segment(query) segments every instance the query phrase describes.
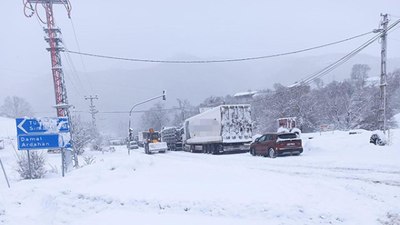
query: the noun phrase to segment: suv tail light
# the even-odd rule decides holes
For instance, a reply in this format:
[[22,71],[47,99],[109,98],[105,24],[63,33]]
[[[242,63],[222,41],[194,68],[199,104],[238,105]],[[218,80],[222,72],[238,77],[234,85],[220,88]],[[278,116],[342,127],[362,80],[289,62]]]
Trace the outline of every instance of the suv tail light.
[[296,142],[296,145],[300,147],[302,146],[302,141],[300,140]]
[[286,147],[286,143],[284,142],[278,142],[276,146],[278,149],[281,148],[282,148]]

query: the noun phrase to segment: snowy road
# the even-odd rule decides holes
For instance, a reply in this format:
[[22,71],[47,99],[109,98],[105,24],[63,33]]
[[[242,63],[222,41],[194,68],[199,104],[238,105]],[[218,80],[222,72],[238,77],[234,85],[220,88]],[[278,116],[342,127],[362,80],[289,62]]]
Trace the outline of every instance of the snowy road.
[[[116,152],[103,154],[88,152],[95,155],[95,163],[70,172],[65,178],[60,178],[58,174],[48,174],[46,179],[30,181],[21,181],[12,173],[12,188],[8,191],[0,178],[0,224],[97,224],[199,224],[379,224],[398,224],[400,217],[400,152],[399,144],[395,138],[391,147],[384,148],[367,143],[370,133],[365,132],[351,136],[345,132],[303,135],[305,152],[300,156],[271,158],[255,157],[248,154],[212,155],[177,152],[168,152],[164,154],[145,155],[141,149],[133,151],[129,157],[124,146],[116,147]],[[13,166],[11,148],[0,151],[0,157],[4,158],[8,169]],[[54,165],[59,161],[59,155],[47,155],[49,161]]]

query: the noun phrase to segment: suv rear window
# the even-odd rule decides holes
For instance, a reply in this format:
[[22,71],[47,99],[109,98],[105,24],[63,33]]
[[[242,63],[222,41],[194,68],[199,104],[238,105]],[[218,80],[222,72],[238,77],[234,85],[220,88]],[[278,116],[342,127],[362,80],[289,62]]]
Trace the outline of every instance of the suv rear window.
[[283,133],[285,134],[280,134],[279,133],[278,138],[283,139],[293,139],[297,138],[297,135],[294,133]]

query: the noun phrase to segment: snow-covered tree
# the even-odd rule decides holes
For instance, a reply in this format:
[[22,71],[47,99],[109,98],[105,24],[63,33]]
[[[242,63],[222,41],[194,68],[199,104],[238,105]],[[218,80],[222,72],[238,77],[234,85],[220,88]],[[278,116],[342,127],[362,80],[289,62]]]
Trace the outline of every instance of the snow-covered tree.
[[203,101],[204,102],[200,104],[199,107],[215,107],[221,105],[226,104],[225,99],[222,97],[215,96],[211,96],[207,98]]
[[364,88],[365,85],[368,77],[368,72],[369,72],[371,68],[368,65],[364,64],[356,64],[352,66],[351,79],[352,82],[358,90],[359,89]]
[[[254,133],[260,133],[277,130],[277,119],[283,117],[297,117],[297,124],[304,132],[318,130],[321,125],[325,124],[334,125],[336,129],[346,130],[351,129],[361,129],[374,130],[379,129],[378,119],[380,104],[380,86],[366,83],[370,66],[363,64],[358,64],[353,66],[350,79],[342,81],[334,81],[324,85],[322,80],[317,81],[313,90],[310,86],[302,85],[291,88],[286,87],[281,84],[277,83],[273,85],[274,90],[264,90],[251,102],[252,108],[252,116],[254,124]],[[387,111],[388,126],[393,127],[395,123],[389,119],[396,113],[400,113],[400,68],[387,75]],[[199,106],[213,106],[225,103],[228,98],[210,96]]]
[[87,122],[83,122],[80,117],[81,116],[73,116],[71,119],[71,124],[73,131],[73,143],[75,150],[76,150],[78,155],[82,154],[84,152],[84,148],[94,139],[91,123]]
[[26,179],[38,179],[44,177],[44,176],[46,172],[44,165],[45,167],[45,158],[43,154],[35,151],[29,151],[30,157],[29,161],[28,158],[27,154],[20,154],[18,157],[17,165],[18,163],[17,171],[21,177],[21,178]]
[[168,113],[165,109],[164,105],[159,102],[149,109],[149,111],[142,115],[142,125],[144,129],[142,130],[149,130],[147,129],[152,128],[155,130],[161,130],[161,128],[168,125],[169,121],[169,117]]
[[[394,115],[400,113],[400,69],[397,69],[393,71],[394,72],[388,74],[387,80],[388,86],[387,85],[388,101],[388,108],[390,119]],[[396,124],[396,121],[392,120],[389,121],[389,126],[391,127],[395,127],[400,125],[400,124]]]
[[20,97],[14,96],[10,97],[9,95],[8,97],[6,97],[3,104],[0,108],[0,115],[3,115],[7,117],[14,118],[23,117],[27,116],[28,117],[32,117],[33,113],[31,105],[24,99]]
[[181,126],[186,119],[197,114],[199,110],[196,107],[192,106],[190,102],[186,99],[177,99],[178,105],[177,110],[173,116],[173,123],[171,123],[175,126]]
[[107,144],[106,143],[103,136],[99,134],[100,135],[98,135],[91,141],[90,145],[90,149],[93,151],[104,151],[104,147],[105,148]]

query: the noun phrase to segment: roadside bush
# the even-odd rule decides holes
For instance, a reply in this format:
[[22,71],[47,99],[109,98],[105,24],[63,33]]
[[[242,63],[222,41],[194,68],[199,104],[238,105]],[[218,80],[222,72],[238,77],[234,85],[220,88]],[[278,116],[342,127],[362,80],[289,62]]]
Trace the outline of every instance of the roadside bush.
[[21,178],[26,179],[38,179],[44,177],[44,176],[46,172],[44,165],[45,167],[45,158],[43,154],[31,150],[30,155],[30,162],[31,174],[30,174],[27,154],[21,154],[19,157],[17,162],[18,166],[17,171],[21,177]]
[[103,148],[105,147],[104,145],[104,141],[102,136],[98,135],[92,142],[90,148],[93,151],[102,151],[102,153],[105,149]]
[[84,159],[83,157],[85,164],[86,165],[90,165],[94,163],[95,163],[95,157],[91,155],[87,155],[89,156],[84,156]]

